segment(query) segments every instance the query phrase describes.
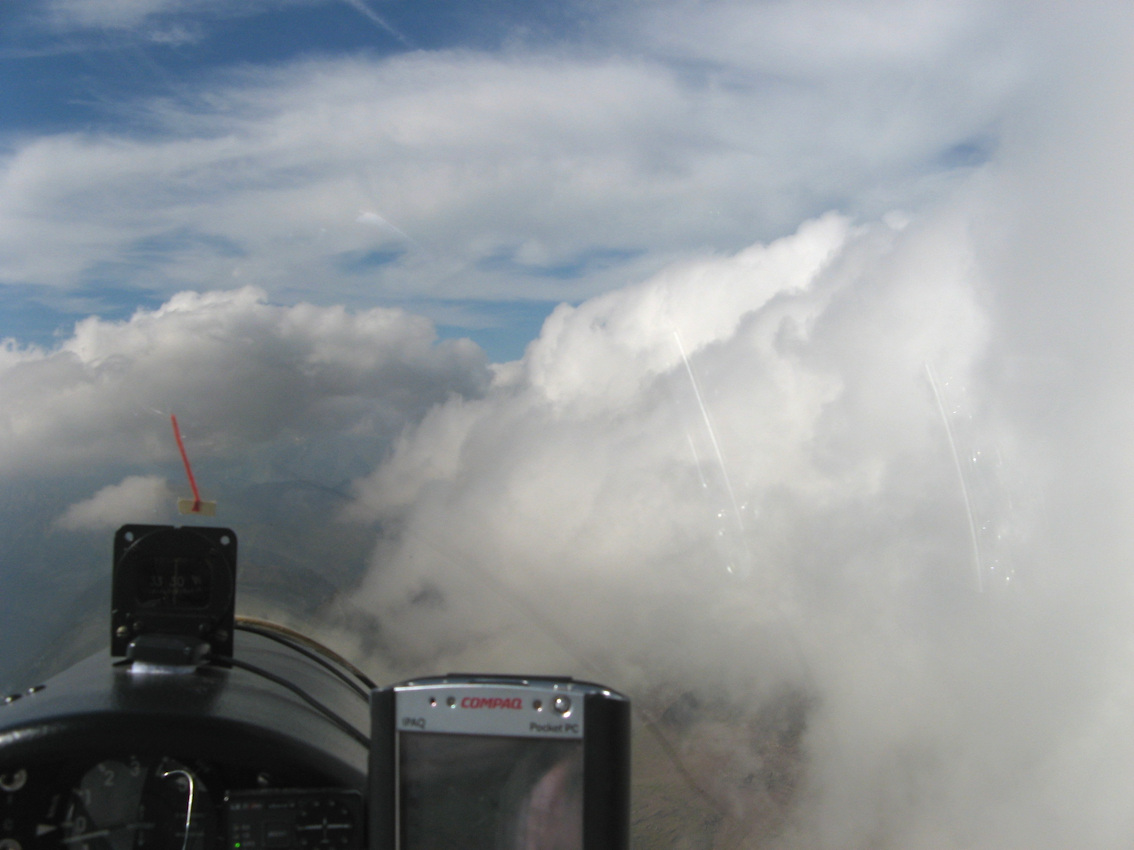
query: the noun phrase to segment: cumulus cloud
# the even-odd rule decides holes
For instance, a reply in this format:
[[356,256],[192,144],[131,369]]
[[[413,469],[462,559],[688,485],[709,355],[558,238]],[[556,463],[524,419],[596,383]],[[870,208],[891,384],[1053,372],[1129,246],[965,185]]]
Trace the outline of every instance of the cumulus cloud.
[[59,528],[69,531],[99,531],[110,532],[127,522],[146,522],[157,524],[170,521],[175,497],[172,489],[164,478],[157,476],[129,476],[117,484],[105,486],[89,498],[70,506],[58,521]]
[[[863,692],[894,691],[903,676],[933,690],[932,673],[895,640],[932,651],[938,637],[908,631],[919,619],[942,628],[943,607],[978,605],[973,570],[1001,591],[1009,581],[989,558],[974,565],[963,490],[948,448],[947,429],[975,412],[960,389],[975,381],[989,338],[976,269],[962,227],[947,218],[899,229],[883,224],[857,227],[830,215],[777,242],[672,268],[644,283],[553,314],[521,363],[502,371],[484,399],[451,401],[432,410],[373,475],[358,483],[355,514],[376,520],[384,532],[359,602],[378,614],[388,646],[405,671],[547,667],[624,684],[656,718],[687,699],[701,706],[693,726],[673,736],[695,762],[712,745],[726,750],[694,772],[710,804],[680,829],[695,836],[715,811],[727,830],[767,830],[778,821],[766,808],[771,762],[742,731],[771,706],[787,703],[782,724],[801,723],[812,699],[824,711],[806,719],[821,737],[826,723],[863,723],[879,735],[877,758],[892,758],[924,704],[880,731]],[[1002,529],[1027,517],[989,512],[979,518]],[[925,367],[931,363],[950,412],[943,416]],[[672,763],[642,783],[675,774]]]
[[54,350],[7,348],[0,362],[0,390],[7,401],[0,416],[0,466],[7,475],[50,475],[75,466],[104,468],[124,464],[150,464],[176,458],[167,419],[177,412],[186,436],[205,459],[247,463],[273,447],[288,447],[293,459],[307,452],[316,480],[346,479],[358,453],[377,452],[404,427],[451,393],[477,396],[489,375],[483,353],[467,340],[438,342],[430,322],[399,310],[377,309],[357,312],[302,304],[288,308],[268,303],[262,291],[248,288],[224,292],[180,293],[156,310],[138,310],[128,321],[112,322],[92,317],[76,325],[73,335]]
[[[668,270],[650,281],[553,314],[523,360],[502,371],[484,398],[453,400],[434,409],[358,487],[355,514],[376,521],[384,532],[358,602],[378,614],[395,675],[460,669],[559,669],[621,684],[635,695],[646,740],[660,734],[672,759],[646,744],[638,769],[637,834],[644,847],[682,840],[797,847],[1060,847],[1072,839],[1105,848],[1130,831],[1122,813],[1091,801],[1119,799],[1134,777],[1103,741],[1129,755],[1134,739],[1117,722],[1130,698],[1128,639],[1113,640],[1131,591],[1114,562],[1088,570],[1063,562],[1072,526],[1099,528],[1084,504],[1070,524],[1053,514],[1047,491],[1068,471],[1039,434],[999,394],[1011,362],[996,337],[996,290],[970,232],[968,199],[957,208],[901,225],[852,226],[838,216],[812,222],[788,239]],[[1110,560],[1122,535],[1107,533],[1091,553]],[[1066,493],[1096,480],[1092,469],[1063,480]],[[707,288],[722,300],[693,308]]]

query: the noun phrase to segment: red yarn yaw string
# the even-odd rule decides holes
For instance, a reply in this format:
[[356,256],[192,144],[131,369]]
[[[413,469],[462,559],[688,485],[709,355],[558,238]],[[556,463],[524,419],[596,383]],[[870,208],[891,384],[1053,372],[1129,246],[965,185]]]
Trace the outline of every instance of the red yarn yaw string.
[[201,513],[201,500],[197,484],[195,480],[179,428],[176,415],[171,413],[171,420],[174,434],[187,475],[194,499],[192,510],[193,513]]

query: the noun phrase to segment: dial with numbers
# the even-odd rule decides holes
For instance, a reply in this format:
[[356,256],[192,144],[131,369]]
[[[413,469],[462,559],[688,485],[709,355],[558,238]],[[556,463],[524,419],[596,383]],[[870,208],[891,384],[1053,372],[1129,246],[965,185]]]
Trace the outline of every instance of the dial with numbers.
[[38,836],[46,842],[56,838],[58,846],[77,850],[133,850],[146,847],[150,850],[204,848],[212,845],[216,827],[214,810],[205,785],[193,771],[176,761],[166,758],[153,760],[129,757],[101,761],[85,772],[71,789],[65,803],[54,807],[60,819],[39,825]]

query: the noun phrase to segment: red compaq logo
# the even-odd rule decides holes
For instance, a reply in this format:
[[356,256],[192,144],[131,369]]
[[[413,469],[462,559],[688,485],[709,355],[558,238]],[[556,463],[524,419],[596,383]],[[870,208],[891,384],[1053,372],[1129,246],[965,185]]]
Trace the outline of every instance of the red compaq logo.
[[463,697],[460,702],[461,708],[480,709],[515,709],[517,710],[522,708],[522,699],[518,697],[512,698],[488,697]]

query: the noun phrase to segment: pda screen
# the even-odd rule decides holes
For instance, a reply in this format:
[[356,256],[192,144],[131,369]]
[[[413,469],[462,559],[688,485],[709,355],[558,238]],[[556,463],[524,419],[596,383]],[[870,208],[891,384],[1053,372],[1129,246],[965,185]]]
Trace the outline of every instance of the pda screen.
[[424,733],[403,733],[399,741],[401,850],[582,850],[583,802],[582,741]]

